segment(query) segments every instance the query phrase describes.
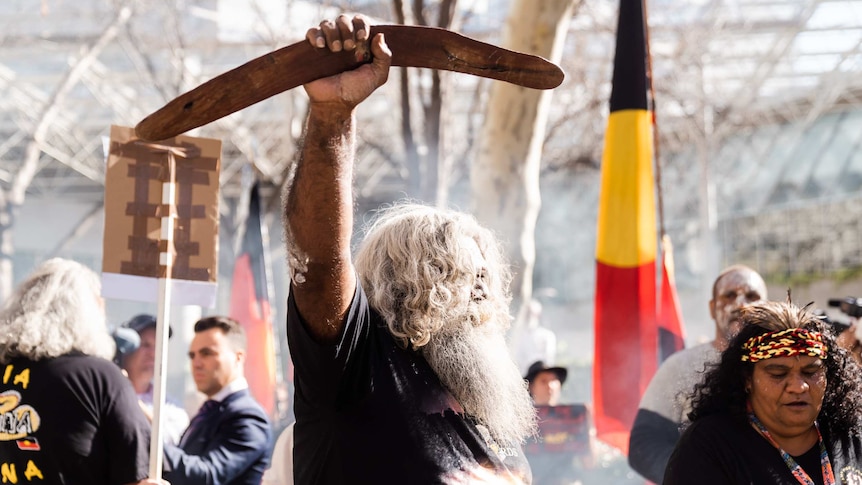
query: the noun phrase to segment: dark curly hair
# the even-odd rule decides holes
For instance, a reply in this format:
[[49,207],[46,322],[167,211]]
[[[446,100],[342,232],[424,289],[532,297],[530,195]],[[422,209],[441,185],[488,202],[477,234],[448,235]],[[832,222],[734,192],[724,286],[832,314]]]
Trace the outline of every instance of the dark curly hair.
[[808,311],[808,306],[801,308],[790,302],[767,302],[754,303],[739,310],[742,328],[722,354],[719,364],[711,365],[700,383],[696,385],[692,395],[692,409],[688,416],[691,422],[713,414],[726,413],[742,420],[747,419],[745,382],[753,374],[754,363],[741,361],[741,356],[748,351],[742,348],[749,339],[768,332],[794,328],[803,328],[822,332],[824,342],[828,347],[828,353],[824,362],[827,384],[818,421],[820,426],[839,434],[860,433],[859,418],[862,414],[862,373],[848,352],[837,345],[834,334],[828,330],[822,320]]

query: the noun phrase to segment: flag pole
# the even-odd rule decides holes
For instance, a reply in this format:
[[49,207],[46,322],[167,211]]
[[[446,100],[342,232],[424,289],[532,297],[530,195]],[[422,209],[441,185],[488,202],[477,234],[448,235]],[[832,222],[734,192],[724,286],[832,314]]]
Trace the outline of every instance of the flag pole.
[[153,409],[150,448],[149,477],[158,480],[162,475],[164,447],[162,437],[162,419],[161,412],[165,406],[167,355],[172,286],[172,270],[175,253],[173,241],[176,204],[176,161],[172,148],[167,149],[167,179],[162,181],[161,234],[159,245],[159,294],[156,336],[156,347],[153,386]]
[[664,215],[662,168],[660,146],[660,136],[657,119],[657,110],[650,44],[650,33],[646,0],[642,0],[645,38],[646,70],[648,86],[649,106],[652,117],[654,170],[655,178],[659,248],[661,252],[661,259],[660,288],[658,294],[657,319],[659,330],[658,352],[659,362],[663,362],[669,355],[684,348],[683,323],[675,281],[675,273],[672,241],[666,230]]
[[648,86],[649,100],[649,104],[648,108],[652,116],[654,171],[655,175],[657,198],[657,210],[659,234],[659,239],[663,240],[666,233],[664,221],[663,189],[662,178],[662,172],[659,141],[660,137],[658,129],[656,101],[652,65],[652,58],[650,44],[650,34],[647,9],[646,0],[642,0],[642,6],[645,37],[646,63],[646,71]]

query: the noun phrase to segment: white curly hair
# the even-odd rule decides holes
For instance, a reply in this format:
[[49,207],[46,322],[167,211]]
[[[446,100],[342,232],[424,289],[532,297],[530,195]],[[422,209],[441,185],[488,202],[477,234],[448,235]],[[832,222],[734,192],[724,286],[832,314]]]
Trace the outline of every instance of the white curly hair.
[[100,279],[92,270],[77,262],[60,258],[53,258],[41,264],[21,283],[0,310],[0,363],[6,363],[17,357],[24,357],[35,361],[59,356],[75,351],[108,359],[114,356],[115,344],[107,329],[105,312],[100,295]]
[[[417,349],[427,344],[430,338],[455,318],[468,318],[474,326],[493,319],[508,325],[511,320],[509,313],[511,273],[496,239],[490,231],[479,224],[474,217],[460,212],[409,203],[402,203],[382,210],[366,232],[366,236],[355,257],[355,268],[371,305],[385,320],[392,335],[401,346]],[[478,267],[464,238],[475,242],[485,261],[484,267]],[[482,284],[481,294],[462,291],[466,287],[476,287]]]

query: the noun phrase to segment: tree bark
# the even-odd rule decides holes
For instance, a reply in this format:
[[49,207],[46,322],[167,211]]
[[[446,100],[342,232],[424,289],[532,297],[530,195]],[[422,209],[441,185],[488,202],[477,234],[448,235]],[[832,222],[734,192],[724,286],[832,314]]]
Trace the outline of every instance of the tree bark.
[[[498,82],[493,84],[489,98],[485,122],[480,136],[478,154],[471,167],[473,212],[482,223],[496,231],[504,241],[506,253],[514,271],[513,292],[516,303],[529,300],[532,294],[532,277],[535,260],[535,226],[541,204],[539,184],[540,162],[551,92],[535,90]],[[565,38],[576,0],[514,0],[505,27],[503,45],[509,49],[539,55],[559,64]]]
[[[421,192],[421,159],[414,136],[411,122],[412,116],[410,81],[410,75],[407,67],[400,67],[399,72],[399,82],[401,105],[401,130],[408,173],[408,197],[419,197]],[[397,24],[406,25],[406,17],[402,0],[393,0],[393,9]]]
[[[441,182],[440,171],[443,166],[440,159],[445,151],[443,121],[445,117],[446,99],[446,75],[437,71],[423,72],[418,73],[419,77],[427,74],[430,78],[430,87],[427,94],[414,94],[411,90],[422,88],[413,86],[407,67],[401,68],[399,81],[401,93],[401,134],[404,145],[406,166],[409,174],[408,195],[440,205],[446,202],[446,186]],[[436,27],[451,29],[455,19],[457,0],[442,0],[436,7]],[[425,0],[413,0],[411,4],[412,16],[416,25],[426,26],[430,25],[428,18],[429,10]],[[419,99],[422,116],[420,132],[414,131],[412,124],[413,109],[411,99]],[[404,0],[393,0],[393,10],[397,23],[407,24]]]

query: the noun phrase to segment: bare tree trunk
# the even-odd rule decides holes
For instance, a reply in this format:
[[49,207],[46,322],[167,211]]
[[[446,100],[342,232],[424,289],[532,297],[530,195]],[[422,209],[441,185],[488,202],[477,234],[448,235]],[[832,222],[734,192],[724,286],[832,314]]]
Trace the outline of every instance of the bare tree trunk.
[[427,141],[426,176],[423,185],[424,190],[423,199],[437,203],[441,199],[438,195],[439,190],[438,185],[439,180],[440,158],[442,151],[441,127],[443,102],[441,85],[443,81],[443,77],[439,71],[431,71],[432,81],[431,91],[425,115],[425,137]]
[[[422,112],[424,121],[422,135],[425,149],[420,155],[410,123],[411,110],[409,90],[410,86],[407,70],[402,68],[400,81],[402,106],[402,133],[410,178],[409,188],[417,192],[410,195],[420,196],[424,200],[442,204],[446,199],[446,186],[441,182],[440,171],[445,165],[439,160],[444,152],[442,126],[444,114],[446,75],[435,70],[431,72],[431,86],[427,98],[423,101]],[[436,27],[448,29],[452,26],[458,0],[441,0],[438,5]],[[417,25],[425,26],[429,25],[425,0],[413,0],[412,5],[413,17]],[[397,22],[406,23],[403,0],[393,0],[393,7]]]
[[[535,226],[541,203],[539,185],[540,161],[551,92],[535,90],[498,82],[493,84],[488,103],[487,114],[480,138],[478,155],[471,168],[473,212],[485,225],[494,229],[505,240],[507,256],[514,269],[513,293],[516,301],[526,301],[532,296],[532,276],[535,260]],[[503,43],[508,48],[541,56],[559,63],[569,21],[574,9],[575,0],[514,0],[508,17]]]
[[[432,73],[432,89],[429,104],[429,113],[426,119],[427,124],[429,153],[428,159],[429,163],[426,188],[427,192],[427,200],[433,200],[438,207],[446,205],[448,198],[448,179],[441,172],[447,168],[443,160],[443,154],[447,152],[445,145],[445,136],[444,121],[447,111],[447,85],[448,77],[446,73],[435,70]],[[457,0],[442,0],[439,5],[437,27],[447,29],[451,29],[454,22]]]
[[[412,113],[409,70],[402,66],[399,70],[399,81],[401,104],[401,132],[404,145],[406,164],[408,171],[408,196],[418,198],[421,194],[421,160],[413,133],[411,122],[412,118]],[[403,0],[393,0],[393,8],[397,24],[406,24]]]

